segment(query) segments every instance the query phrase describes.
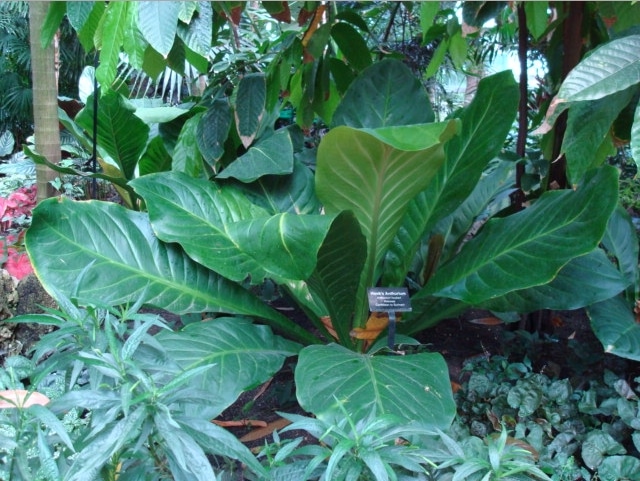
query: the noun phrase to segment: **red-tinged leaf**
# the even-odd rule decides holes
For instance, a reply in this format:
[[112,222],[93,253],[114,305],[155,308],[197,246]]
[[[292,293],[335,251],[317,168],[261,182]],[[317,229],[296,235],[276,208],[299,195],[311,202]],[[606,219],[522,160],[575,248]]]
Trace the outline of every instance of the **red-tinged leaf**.
[[9,274],[19,280],[34,272],[27,253],[19,253],[14,250],[10,247],[8,257],[5,263],[4,268]]
[[314,16],[315,11],[316,13],[316,8],[314,4],[316,2],[305,2],[303,8],[300,9],[297,20],[299,26],[304,25],[310,18]]
[[269,14],[270,16],[279,21],[287,23],[291,23],[291,14],[289,6],[288,1],[263,1],[262,5]]

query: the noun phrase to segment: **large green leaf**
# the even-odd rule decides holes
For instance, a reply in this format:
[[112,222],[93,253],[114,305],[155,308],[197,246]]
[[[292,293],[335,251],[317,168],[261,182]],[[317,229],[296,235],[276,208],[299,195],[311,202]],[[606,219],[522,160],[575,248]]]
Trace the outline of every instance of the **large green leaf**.
[[590,100],[596,100],[626,89],[631,86],[637,84],[640,77],[640,35],[629,35],[612,41],[598,48],[576,66],[569,74],[563,83],[557,95],[557,102],[572,102]]
[[203,158],[198,147],[197,138],[198,125],[204,113],[201,112],[196,114],[185,122],[181,129],[173,151],[172,170],[185,173],[192,177],[201,177],[204,173],[204,163]]
[[578,309],[608,299],[617,295],[627,287],[628,282],[607,257],[600,248],[590,253],[571,260],[563,267],[555,278],[547,284],[507,293],[503,296],[480,303],[478,306],[500,312],[516,311],[523,313],[541,309],[567,310]]
[[587,312],[590,318],[593,331],[602,344],[606,352],[640,362],[640,324],[636,319],[631,305],[621,295],[587,307]]
[[249,278],[252,283],[259,284],[267,277],[281,283],[291,280],[303,280],[309,277],[315,267],[317,252],[333,219],[327,216],[308,216],[283,213],[271,216],[248,200],[240,190],[227,186],[223,187],[202,179],[194,179],[180,173],[175,172],[141,177],[130,184],[145,199],[154,230],[162,241],[180,243],[191,258],[226,277],[239,282]]
[[631,131],[631,140],[630,142],[632,155],[638,169],[640,172],[640,102],[635,109],[633,123]]
[[358,128],[376,128],[386,126],[394,126],[420,124],[434,121],[434,116],[429,99],[422,85],[409,68],[400,61],[387,59],[381,62],[377,62],[366,69],[351,83],[342,101],[335,112],[332,121],[332,127],[343,125]]
[[492,219],[484,226],[476,237],[467,243],[459,254],[440,268],[421,293],[454,298],[473,304],[503,295],[509,292],[546,283],[552,280],[563,265],[573,258],[588,253],[594,249],[603,236],[608,219],[617,203],[617,171],[608,165],[588,174],[584,185],[577,191],[555,191],[546,193],[528,209],[502,219]]
[[141,1],[138,7],[138,27],[143,34],[145,38],[154,49],[164,57],[167,57],[173,45],[177,29],[178,20],[178,16],[180,9],[180,2],[166,1]]
[[111,85],[116,77],[119,60],[120,50],[123,43],[125,30],[126,26],[130,23],[130,17],[137,6],[131,2],[112,2],[107,5],[105,13],[101,17],[99,28],[96,29],[96,33],[94,41],[96,46],[100,51],[100,62],[96,72],[96,77],[99,83],[106,88]]
[[192,381],[190,385],[210,394],[210,403],[207,408],[206,418],[214,418],[235,401],[241,393],[264,382],[279,371],[287,357],[296,355],[302,346],[274,335],[267,326],[253,325],[250,320],[241,318],[222,317],[203,322],[189,324],[179,332],[165,330],[155,337],[166,350],[171,359],[175,360],[179,366],[186,370],[207,365],[212,366]]
[[298,400],[303,408],[319,417],[332,419],[344,415],[337,405],[342,403],[355,423],[374,413],[378,415],[391,414],[409,421],[418,421],[434,428],[447,429],[455,416],[455,405],[451,390],[446,362],[439,353],[426,353],[404,356],[377,356],[357,353],[335,344],[323,346],[310,346],[301,351],[295,373]]
[[609,220],[605,234],[602,240],[603,245],[610,255],[613,255],[616,259],[619,269],[628,281],[629,287],[627,294],[629,300],[634,301],[637,297],[638,283],[639,279],[638,266],[638,260],[640,255],[638,241],[637,231],[628,212],[619,204]]
[[347,23],[343,22],[338,22],[331,27],[331,36],[338,46],[348,63],[356,70],[360,71],[371,65],[372,61],[370,52],[366,42],[362,36],[357,31],[357,30]]
[[633,87],[610,95],[602,99],[586,102],[580,102],[573,104],[569,110],[566,130],[562,144],[562,153],[566,155],[568,180],[571,185],[577,186],[588,169],[593,168],[598,160],[597,155],[601,144],[609,134],[612,124],[622,110],[631,100],[638,88]]
[[475,99],[460,114],[462,124],[460,133],[445,145],[446,161],[426,189],[411,202],[402,222],[401,228],[388,253],[385,261],[386,277],[391,284],[398,284],[403,280],[420,242],[426,232],[439,220],[452,213],[473,190],[488,163],[499,153],[515,118],[519,96],[518,87],[510,70],[480,80]]
[[251,146],[247,152],[238,158],[217,175],[217,179],[231,178],[235,178],[242,182],[250,183],[265,175],[283,175],[292,173],[294,157],[293,146],[287,129],[280,129],[270,136],[264,139],[260,139],[255,145]]
[[62,198],[43,201],[34,211],[34,222],[25,237],[26,246],[35,271],[46,290],[53,286],[67,296],[86,302],[98,301],[112,305],[141,302],[180,314],[198,312],[215,312],[234,313],[262,317],[297,338],[312,342],[314,338],[285,317],[267,306],[245,289],[194,262],[179,247],[160,242],[152,230],[146,214],[129,211],[116,204],[95,201],[75,202]]
[[324,137],[319,147],[316,175],[316,192],[328,215],[350,209],[355,215],[367,240],[367,260],[360,283],[358,297],[361,303],[356,309],[356,326],[363,322],[366,312],[364,304],[364,289],[375,284],[378,268],[386,250],[396,234],[409,203],[415,195],[425,189],[444,161],[443,144],[455,134],[458,124],[454,121],[441,123],[383,128],[375,130],[359,130],[344,126],[333,129]]
[[246,149],[251,145],[260,127],[260,125],[265,114],[266,90],[266,80],[264,74],[248,74],[243,77],[238,87],[236,103],[235,116],[237,130],[243,145]]
[[[122,95],[117,92],[110,90],[100,98],[98,108],[97,140],[100,151],[120,169],[126,179],[132,179],[138,161],[148,142],[150,129],[142,120],[135,115],[135,109]],[[76,115],[76,123],[89,132],[93,132],[94,113],[92,97],[90,97],[85,107]]]

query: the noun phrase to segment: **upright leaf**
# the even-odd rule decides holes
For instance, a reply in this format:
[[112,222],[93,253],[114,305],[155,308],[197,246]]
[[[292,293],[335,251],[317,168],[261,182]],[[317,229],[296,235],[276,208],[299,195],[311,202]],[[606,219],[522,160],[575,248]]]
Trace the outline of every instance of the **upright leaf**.
[[224,155],[224,144],[228,136],[232,121],[232,116],[230,107],[228,102],[224,100],[216,100],[208,111],[201,118],[197,128],[197,142],[201,152],[206,161],[214,168],[216,163]]
[[248,74],[243,77],[238,87],[235,114],[236,127],[241,140],[245,148],[249,148],[256,136],[265,113],[266,91],[266,80],[264,74]]
[[[100,98],[98,108],[97,140],[100,151],[104,155],[119,168],[125,179],[132,179],[139,159],[147,144],[150,128],[144,122],[135,115],[135,108],[117,92],[110,90]],[[94,113],[93,108],[93,102],[90,97],[85,107],[76,117],[76,123],[87,131],[92,132],[94,127],[93,122]]]
[[338,46],[347,61],[355,70],[360,71],[364,69],[372,64],[371,54],[365,40],[352,26],[344,22],[338,22],[331,27],[331,36]]
[[584,185],[577,191],[555,191],[546,193],[528,209],[501,219],[491,219],[457,256],[442,266],[424,289],[420,292],[420,296],[431,294],[459,299],[470,304],[475,304],[517,290],[546,283],[553,279],[562,266],[573,258],[591,252],[602,239],[608,220],[617,202],[617,172],[611,166],[604,166],[588,175]]
[[173,45],[177,29],[178,17],[180,10],[180,2],[168,1],[141,1],[138,7],[138,28],[152,47],[166,59]]
[[[364,304],[364,289],[375,284],[378,268],[386,250],[396,234],[409,203],[415,195],[425,189],[444,161],[444,144],[456,133],[457,125],[455,121],[442,123],[407,126],[373,130],[359,130],[343,126],[332,129],[325,137],[319,146],[316,176],[316,193],[330,215],[347,209],[353,211],[367,240],[367,259],[359,287],[359,296]],[[356,325],[364,321],[365,308],[363,304],[356,309]]]
[[361,73],[350,85],[342,101],[334,113],[332,127],[344,125],[356,128],[370,128],[374,129],[380,127],[419,124],[434,121],[434,116],[429,99],[422,85],[406,65],[397,60],[386,59],[375,63]]
[[111,85],[116,76],[119,59],[120,49],[123,43],[125,29],[129,22],[128,18],[130,14],[131,2],[112,2],[108,4],[105,12],[102,17],[95,46],[100,50],[100,63],[96,71],[96,77],[101,85],[107,87]]
[[428,186],[411,202],[402,222],[402,225],[386,259],[386,274],[393,285],[403,280],[420,242],[425,233],[439,220],[452,213],[474,189],[488,162],[499,153],[515,118],[519,97],[518,87],[510,71],[505,71],[481,80],[474,100],[460,114],[462,124],[460,133],[445,145],[446,160]]

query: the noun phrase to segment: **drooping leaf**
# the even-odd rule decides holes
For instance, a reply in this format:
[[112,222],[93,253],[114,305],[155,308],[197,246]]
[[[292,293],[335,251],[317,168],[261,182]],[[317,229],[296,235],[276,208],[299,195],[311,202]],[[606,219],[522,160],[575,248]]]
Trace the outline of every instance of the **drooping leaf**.
[[288,1],[262,1],[261,4],[269,14],[275,19],[282,22],[289,23],[291,22],[291,14]]
[[[360,283],[359,291],[364,299],[364,289],[375,284],[378,269],[385,252],[396,234],[411,199],[425,189],[444,161],[443,144],[455,134],[457,125],[455,121],[442,123],[395,127],[365,131],[343,126],[332,129],[325,137],[319,146],[316,176],[316,193],[329,214],[347,210],[353,211],[367,240],[367,260]],[[365,322],[363,305],[356,308],[356,323]]]
[[[99,150],[119,168],[125,178],[129,180],[133,178],[138,161],[147,144],[150,129],[144,122],[135,115],[135,108],[125,100],[122,95],[114,91],[110,90],[100,98],[98,106],[98,116],[97,135]],[[91,96],[87,104],[76,117],[76,123],[88,132],[93,132],[93,102]]]
[[138,27],[143,34],[145,38],[154,49],[164,57],[167,57],[173,45],[177,29],[179,10],[180,12],[180,2],[168,1],[141,1],[138,6]]
[[402,282],[422,238],[436,222],[454,212],[464,199],[468,197],[476,186],[486,166],[499,152],[515,118],[519,96],[518,87],[510,70],[480,80],[475,99],[460,114],[462,124],[460,133],[445,145],[446,158],[445,162],[427,188],[417,195],[410,203],[397,236],[392,245],[385,261],[386,275],[392,286]]
[[152,139],[149,143],[146,150],[142,156],[139,163],[139,175],[146,175],[152,173],[161,172],[171,170],[172,158],[167,151],[163,141],[162,137],[158,136]]
[[293,147],[288,131],[285,129],[280,129],[272,135],[262,140],[258,141],[255,145],[251,146],[247,152],[234,161],[219,174],[215,177],[219,179],[233,178],[246,183],[250,183],[266,175],[282,175],[292,173],[294,156]]
[[602,238],[609,218],[617,203],[617,172],[609,166],[604,166],[587,176],[585,183],[578,191],[557,191],[544,193],[533,206],[518,213],[502,219],[492,219],[484,226],[476,237],[467,243],[459,254],[441,267],[420,294],[431,294],[459,299],[472,305],[513,291],[547,283],[553,279],[562,266],[571,259],[592,251]]
[[638,289],[639,274],[638,269],[639,250],[640,251],[636,229],[628,212],[620,205],[615,210],[609,220],[602,242],[609,254],[615,257],[620,271],[627,280],[629,287],[627,290],[627,296],[630,301],[634,301],[637,297],[636,293]]
[[228,136],[232,121],[232,116],[230,107],[228,102],[224,100],[217,100],[207,112],[201,117],[197,130],[197,143],[204,158],[211,166],[215,166],[216,162],[221,158],[224,153],[224,143]]
[[100,26],[97,30],[96,46],[100,51],[100,63],[96,71],[96,77],[101,85],[110,87],[116,76],[119,59],[120,49],[123,43],[125,29],[128,24],[131,6],[130,2],[112,2],[107,5],[105,13],[102,15]]
[[192,177],[201,177],[204,172],[204,162],[197,143],[197,132],[200,121],[204,113],[201,112],[196,114],[185,122],[181,130],[173,151],[172,170],[184,173]]
[[390,414],[409,421],[417,419],[433,428],[447,429],[456,413],[445,361],[439,353],[426,353],[404,356],[375,356],[357,353],[335,344],[324,346],[311,346],[301,350],[295,374],[298,400],[303,408],[324,419],[335,419],[343,415],[337,404],[342,402],[355,423],[374,413],[378,415]]
[[634,115],[633,123],[631,131],[631,140],[630,142],[632,155],[638,169],[640,171],[640,102],[635,110]]
[[[569,110],[566,131],[563,139],[561,151],[566,156],[567,168],[567,177],[570,184],[574,186],[578,185],[587,170],[596,166],[597,158],[598,149],[610,131],[612,124],[622,110],[630,101],[637,90],[636,88],[629,88],[598,100],[574,103]],[[585,119],[590,119],[586,123]]]
[[279,282],[307,279],[315,267],[317,252],[333,219],[327,216],[310,216],[283,214],[268,216],[263,210],[249,202],[240,190],[222,187],[205,180],[194,179],[175,172],[143,177],[133,182],[132,186],[146,201],[154,231],[164,242],[178,242],[194,260],[230,279],[240,282],[248,278],[255,284],[259,284],[267,277]]
[[58,30],[67,10],[67,2],[53,2],[49,4],[46,16],[44,20],[44,23],[41,27],[41,47],[44,49],[48,48],[52,43],[55,35]]
[[342,101],[334,113],[332,127],[344,125],[356,128],[369,128],[373,129],[381,127],[420,124],[434,121],[434,116],[429,99],[422,85],[406,65],[399,61],[387,59],[380,62],[376,62],[361,73],[350,85]]
[[205,418],[214,418],[235,401],[240,394],[266,381],[282,367],[286,358],[297,354],[302,346],[274,335],[268,327],[252,324],[250,320],[243,318],[223,317],[190,324],[178,332],[164,331],[157,335],[157,339],[179,366],[186,370],[200,366],[211,365],[206,371],[190,382],[190,386],[209,393],[211,397],[207,407],[207,412],[197,414]]
[[440,8],[440,4],[437,2],[420,2],[420,25],[422,32],[423,38],[425,38],[428,31],[433,25],[436,15]]
[[478,306],[499,312],[505,312],[514,311],[523,313],[541,309],[568,310],[577,309],[614,297],[627,287],[628,282],[614,266],[601,249],[597,249],[590,253],[573,259],[567,263],[550,283],[512,292],[500,297],[482,302]]
[[235,118],[237,130],[243,145],[246,149],[252,144],[259,129],[265,113],[266,91],[266,79],[264,74],[248,74],[243,77],[238,87],[237,97],[235,109]]
[[622,357],[636,361],[640,360],[640,324],[634,315],[633,306],[621,296],[617,296],[590,306],[587,309],[593,331],[596,336],[602,344],[606,352]]
[[352,26],[344,22],[338,22],[331,27],[331,36],[338,46],[348,63],[357,71],[361,71],[370,66],[372,62],[370,52],[365,40]]
[[465,23],[477,27],[482,27],[487,22],[495,18],[502,9],[506,6],[507,2],[499,1],[478,1],[476,2],[465,2],[462,6],[462,17]]
[[94,201],[81,203],[63,199],[49,199],[40,203],[33,213],[35,222],[24,238],[35,271],[45,288],[55,287],[68,297],[87,302],[98,301],[113,305],[142,302],[179,314],[207,312],[227,312],[262,317],[270,322],[281,325],[282,329],[313,343],[313,337],[242,288],[194,262],[181,250],[175,246],[161,243],[152,231],[146,214],[129,211],[115,204]]
[[[70,22],[76,31],[79,39],[85,51],[90,51],[94,46],[94,36],[98,28],[100,20],[106,8],[105,2],[83,2],[71,2],[67,6],[67,16]],[[80,10],[88,3],[90,11],[87,17],[83,13],[78,13],[76,9]],[[78,23],[74,22],[78,19]]]

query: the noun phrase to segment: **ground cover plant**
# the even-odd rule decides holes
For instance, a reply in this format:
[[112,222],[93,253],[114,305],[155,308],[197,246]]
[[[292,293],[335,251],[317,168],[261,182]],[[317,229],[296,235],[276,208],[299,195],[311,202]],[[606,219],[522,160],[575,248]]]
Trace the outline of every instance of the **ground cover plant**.
[[[610,353],[637,360],[640,335],[633,313],[637,292],[637,239],[630,218],[618,205],[617,173],[599,149],[618,113],[632,103],[637,82],[638,35],[622,36],[592,53],[563,84],[542,129],[550,129],[562,109],[570,108],[563,146],[571,189],[539,189],[515,210],[507,198],[521,187],[515,180],[521,165],[504,149],[522,95],[510,71],[482,78],[472,102],[438,122],[428,92],[412,71],[392,55],[374,62],[362,35],[369,27],[352,15],[336,15],[334,23],[314,23],[300,36],[284,33],[278,53],[227,71],[228,77],[185,105],[153,107],[127,99],[126,83],[117,82],[117,61],[106,50],[137,53],[114,19],[123,18],[140,31],[156,64],[205,57],[184,30],[208,11],[238,26],[242,4],[201,5],[188,11],[176,4],[97,3],[87,12],[62,1],[51,9],[45,30],[51,35],[65,13],[81,24],[106,12],[102,28],[83,43],[102,42],[101,64],[95,74],[101,85],[76,116],[60,113],[60,122],[86,151],[95,149],[102,172],[92,173],[54,164],[31,148],[24,149],[34,161],[63,173],[109,181],[118,189],[123,205],[99,201],[79,202],[62,197],[40,202],[24,242],[38,279],[59,303],[61,310],[12,320],[56,326],[35,348],[33,359],[15,359],[5,365],[4,387],[8,404],[36,401],[53,374],[62,390],[45,406],[7,408],[3,441],[13,477],[134,479],[144,473],[151,479],[226,479],[232,475],[207,456],[229,457],[246,464],[246,476],[258,479],[545,479],[559,466],[567,476],[631,476],[636,466],[607,428],[578,438],[603,458],[581,451],[582,466],[570,470],[571,456],[541,460],[540,428],[527,421],[545,397],[533,384],[557,391],[567,383],[545,380],[523,367],[511,388],[498,376],[482,389],[479,371],[465,391],[478,397],[478,408],[457,407],[442,354],[398,347],[419,344],[412,336],[473,306],[512,313],[587,307],[597,336]],[[286,415],[296,428],[309,432],[325,444],[303,445],[299,439],[264,447],[262,465],[233,436],[209,422],[245,391],[269,378],[292,356],[298,356],[294,375],[297,402],[311,417]],[[386,339],[389,318],[368,311],[366,288],[401,286],[409,287],[413,311],[404,315],[394,339]],[[457,409],[483,409],[484,395],[533,412],[502,412],[495,424],[472,437],[455,423]],[[263,293],[273,288],[307,315],[303,322],[284,316]],[[615,401],[623,424],[635,430],[634,385],[627,383],[628,404]],[[316,145],[306,145],[304,130],[317,114],[329,130]],[[143,304],[183,318],[184,326],[174,328],[157,317],[137,314]],[[296,110],[297,124],[283,127],[278,122],[283,94]],[[159,12],[163,14],[169,35],[141,26]],[[462,38],[456,20],[441,45],[452,51]],[[57,416],[81,408],[74,426],[62,426]],[[584,114],[596,111],[601,122],[581,131]],[[543,412],[555,433],[565,434],[553,413]],[[299,14],[324,15],[325,11],[305,3]],[[271,15],[287,15],[285,2],[272,10]],[[624,61],[606,63],[615,51]],[[596,401],[594,410],[614,413]]]

